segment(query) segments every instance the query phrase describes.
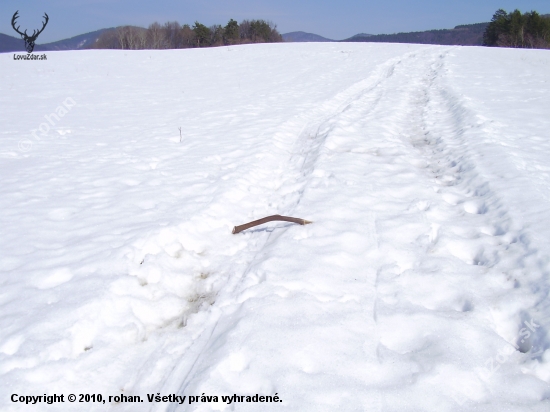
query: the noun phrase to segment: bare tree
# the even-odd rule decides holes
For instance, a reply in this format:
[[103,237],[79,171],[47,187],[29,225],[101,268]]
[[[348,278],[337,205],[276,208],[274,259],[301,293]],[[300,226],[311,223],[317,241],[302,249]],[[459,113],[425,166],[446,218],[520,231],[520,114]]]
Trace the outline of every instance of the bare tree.
[[148,35],[148,31],[145,29],[138,31],[137,40],[138,48],[141,49],[146,49],[148,46],[147,41]]
[[194,47],[194,46],[196,42],[195,33],[188,24],[186,24],[181,28],[182,46],[184,48],[189,48]]
[[174,49],[178,48],[182,48],[181,25],[176,21],[168,22],[163,26],[165,38],[167,44],[167,48]]
[[128,49],[133,50],[139,49],[139,33],[144,30],[143,29],[136,27],[129,26],[127,30],[127,40]]
[[158,22],[155,22],[148,27],[149,42],[149,47],[153,49],[166,49],[166,44],[165,40],[164,31],[162,27]]
[[141,38],[146,30],[142,28],[131,26],[124,26],[118,28],[115,30],[117,42],[117,48],[124,49],[133,50],[137,49],[144,48],[144,46]]
[[116,30],[116,35],[118,46],[118,48],[123,49],[127,48],[125,42],[126,44],[126,26],[122,26],[124,27],[118,27]]

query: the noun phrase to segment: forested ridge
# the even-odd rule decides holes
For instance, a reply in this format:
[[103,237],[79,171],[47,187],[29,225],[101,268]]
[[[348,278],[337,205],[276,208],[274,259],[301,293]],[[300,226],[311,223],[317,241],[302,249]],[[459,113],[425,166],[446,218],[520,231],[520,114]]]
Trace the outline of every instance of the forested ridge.
[[198,22],[191,26],[187,24],[181,25],[176,21],[163,24],[156,22],[145,28],[130,26],[123,26],[103,33],[92,47],[100,49],[173,49],[220,46],[237,44],[283,42],[282,37],[273,23],[263,20],[244,20],[240,23],[232,19],[225,26],[215,25],[209,27]]

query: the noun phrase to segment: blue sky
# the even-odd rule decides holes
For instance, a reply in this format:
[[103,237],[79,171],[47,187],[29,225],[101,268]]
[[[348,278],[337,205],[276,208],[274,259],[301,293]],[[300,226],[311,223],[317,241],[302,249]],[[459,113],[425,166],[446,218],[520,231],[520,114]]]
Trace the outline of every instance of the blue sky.
[[146,26],[155,21],[162,23],[175,20],[182,24],[197,21],[207,25],[218,24],[225,25],[230,18],[240,21],[246,18],[270,20],[276,23],[280,32],[303,31],[315,33],[333,39],[344,39],[360,32],[378,34],[448,28],[461,24],[489,21],[495,11],[500,8],[510,11],[517,8],[523,11],[537,10],[542,13],[550,13],[550,0],[462,0],[458,1],[440,0],[284,0],[271,1],[263,0],[160,0],[154,1],[127,0],[0,0],[0,33],[17,36],[11,26],[11,16],[18,9],[20,17],[18,21],[22,29],[28,28],[31,33],[34,28],[40,28],[43,13],[47,12],[51,18],[47,28],[40,36],[38,44],[59,40],[103,28],[124,25]]

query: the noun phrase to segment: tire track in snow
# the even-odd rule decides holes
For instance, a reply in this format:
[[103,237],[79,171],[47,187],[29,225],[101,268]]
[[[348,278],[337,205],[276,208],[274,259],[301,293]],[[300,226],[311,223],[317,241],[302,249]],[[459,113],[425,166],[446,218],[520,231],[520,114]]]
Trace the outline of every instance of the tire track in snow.
[[[529,264],[534,253],[525,242],[522,230],[513,220],[507,208],[476,167],[476,155],[473,149],[475,134],[468,132],[476,126],[475,119],[441,83],[447,51],[428,63],[420,82],[412,86],[406,98],[409,102],[411,121],[402,136],[410,140],[422,157],[411,162],[426,170],[434,184],[433,189],[440,197],[419,203],[431,228],[430,232],[416,240],[426,248],[409,270],[415,274],[407,279],[402,279],[403,272],[389,264],[381,265],[376,278],[377,297],[374,308],[374,320],[388,332],[387,323],[405,310],[418,312],[421,318],[426,310],[435,312],[437,316],[446,315],[443,311],[457,311],[451,318],[461,332],[446,330],[466,345],[483,341],[482,335],[492,332],[493,352],[476,348],[469,354],[476,362],[462,362],[458,359],[447,371],[451,380],[459,376],[468,376],[469,387],[446,388],[447,395],[461,403],[470,402],[474,405],[503,384],[499,379],[484,379],[484,369],[507,343],[518,348],[517,363],[527,363],[539,357],[548,346],[545,327],[538,329],[527,338],[519,333],[526,322],[537,318],[531,314],[544,294],[534,297],[519,291],[521,273],[527,270],[538,271],[537,265]],[[422,282],[427,280],[422,271],[436,275],[438,271],[452,273],[455,279],[447,279],[467,293],[445,293],[446,302],[439,298],[424,298],[407,291],[412,282]],[[393,343],[395,348],[391,351],[382,339],[376,351],[381,362],[402,360],[406,345]],[[491,325],[474,330],[463,322],[470,317]],[[518,375],[523,375],[517,364],[511,363],[504,367],[515,368]],[[423,324],[424,333],[433,333],[437,329]],[[457,278],[473,284],[468,288],[456,282]],[[429,338],[423,345],[436,346]],[[421,310],[410,308],[411,304],[421,306]],[[422,288],[412,287],[413,292],[421,292]],[[448,261],[445,265],[438,262],[443,258]],[[455,357],[461,350],[457,347]],[[396,297],[401,303],[396,305]]]
[[288,132],[276,133],[274,137],[278,148],[290,154],[289,158],[279,174],[279,179],[283,182],[281,186],[289,187],[290,193],[284,188],[276,193],[271,204],[276,204],[275,198],[280,198],[281,192],[285,200],[279,207],[279,214],[292,214],[298,205],[317,162],[325,147],[325,141],[334,129],[340,115],[348,110],[359,101],[369,99],[367,111],[371,111],[375,109],[384,94],[383,83],[392,77],[396,67],[412,53],[407,54],[391,59],[378,67],[371,76],[359,82],[320,105],[315,110],[301,114],[297,118],[287,122],[292,129],[303,125],[296,139],[290,142],[283,137]]
[[[363,183],[369,199],[361,200],[370,219],[362,235],[371,247],[363,264],[376,269],[364,274],[363,306],[372,319],[363,319],[366,331],[364,348],[377,362],[368,364],[377,379],[369,378],[371,411],[407,407],[398,400],[424,393],[427,404],[438,401],[446,410],[455,407],[453,382],[471,382],[458,393],[481,402],[494,387],[480,380],[477,371],[494,352],[501,339],[497,334],[490,338],[494,347],[476,347],[495,328],[490,306],[505,299],[514,284],[494,268],[506,256],[519,256],[514,237],[498,232],[481,235],[477,227],[514,229],[505,208],[478,174],[470,153],[460,151],[465,141],[452,143],[453,128],[466,128],[464,114],[455,115],[439,92],[439,79],[442,75],[444,55],[441,48],[431,48],[395,60],[378,69],[376,74],[320,106],[317,111],[289,120],[273,138],[278,151],[289,153],[290,157],[278,156],[277,167],[269,170],[259,163],[245,180],[249,184],[260,176],[269,176],[278,184],[273,195],[268,187],[256,193],[259,198],[270,199],[269,205],[281,213],[303,210],[304,199],[311,206],[318,189],[335,177],[344,184]],[[207,382],[216,362],[209,359],[240,321],[229,321],[254,294],[251,290],[265,279],[265,264],[281,246],[279,241],[288,231],[259,229],[253,232],[257,240],[239,269],[240,273],[220,289],[224,303],[214,305],[215,316],[203,318],[209,327],[205,328],[181,364],[166,380],[164,392],[193,393]],[[364,177],[345,177],[350,171],[334,168],[333,161],[345,157],[351,169],[362,168]],[[323,303],[327,298],[313,289],[310,294]],[[347,192],[333,189],[335,198],[345,198]],[[398,230],[402,233],[401,239],[394,236]],[[484,196],[481,202],[471,196]],[[495,284],[503,291],[494,292]],[[451,193],[453,188],[463,192]]]
[[[328,104],[337,107],[334,113],[318,116],[319,120],[310,122],[291,151],[298,152],[302,156],[296,155],[290,159],[291,166],[283,169],[285,174],[290,174],[288,180],[293,185],[289,199],[286,203],[287,210],[292,210],[298,206],[312,180],[323,176],[312,177],[318,170],[317,166],[321,155],[326,160],[333,156],[338,156],[343,153],[348,153],[360,157],[364,154],[369,155],[371,151],[355,147],[347,148],[346,143],[338,142],[334,143],[334,135],[349,134],[348,127],[352,129],[358,122],[375,120],[378,114],[375,110],[386,111],[388,107],[396,107],[392,102],[379,110],[379,105],[392,86],[380,87],[384,81],[393,77],[396,65],[401,64],[402,58],[378,71],[383,73],[377,76],[373,84],[368,87],[363,87],[352,97],[337,105],[333,101]],[[396,150],[392,144],[377,150],[384,161],[398,155],[397,151],[410,150],[399,143],[400,148]],[[251,270],[260,266],[266,257],[264,252],[260,251],[252,260],[241,279],[244,279]],[[396,111],[396,115],[390,116],[390,121],[399,123],[406,120],[406,112]],[[412,54],[406,57],[411,60],[400,70],[405,71],[421,59]],[[268,236],[265,244],[272,248],[276,246],[276,239]],[[179,393],[184,393],[189,387],[190,382],[186,378]],[[390,99],[401,99],[401,94],[391,95]],[[190,370],[185,376],[196,376],[196,372]],[[242,285],[246,293],[246,288],[254,285],[249,283]],[[203,348],[197,356],[205,357]],[[195,371],[201,368],[194,362]],[[395,179],[390,173],[386,178]],[[376,220],[373,216],[372,221],[376,226]],[[330,138],[328,146],[324,143]],[[280,237],[283,233],[278,233],[276,238]],[[371,400],[372,406],[372,399],[379,399],[375,395]],[[375,404],[383,404],[375,400]]]
[[[395,66],[400,64],[404,56],[399,56],[379,66],[372,75],[329,100],[310,112],[302,114],[284,123],[273,137],[273,142],[278,152],[279,165],[274,168],[277,158],[267,162],[260,158],[247,176],[239,179],[240,185],[252,185],[263,180],[270,182],[254,193],[259,198],[270,199],[264,203],[279,214],[291,214],[299,203],[321,152],[325,140],[330,133],[336,118],[358,100],[375,94],[371,107],[375,107],[381,96],[380,86],[393,75]],[[206,322],[207,326],[199,334],[180,363],[174,367],[171,373],[164,381],[163,393],[175,393],[184,394],[197,367],[204,355],[205,348],[209,345],[217,327],[219,318],[222,314],[215,303],[213,308],[208,310],[211,314]],[[260,238],[251,243],[248,235],[247,242],[252,244],[239,253],[240,257],[232,256],[243,264],[239,270],[242,274],[237,276],[233,273],[231,279],[219,287],[215,295],[222,294],[230,301],[223,302],[224,312],[228,306],[235,306],[229,311],[234,312],[240,304],[231,298],[235,290],[243,287],[243,283],[249,271],[265,259],[264,246],[274,244],[283,232],[274,232],[264,228],[249,230],[248,234],[264,232]],[[151,410],[177,410],[177,405],[168,406],[155,405]],[[297,139],[294,131],[301,126]],[[265,211],[265,204],[259,207]],[[258,215],[250,215],[251,220]]]
[[[392,72],[391,81],[376,95],[376,105],[371,106],[368,97],[356,99],[332,119],[333,123],[315,157],[323,156],[322,165],[317,159],[313,165],[315,177],[328,177],[321,172],[330,158],[348,154],[363,155],[372,162],[378,156],[380,169],[365,167],[368,187],[380,201],[370,203],[374,214],[371,229],[380,249],[378,257],[365,264],[378,267],[373,283],[372,327],[376,332],[375,348],[381,374],[387,377],[389,365],[400,364],[401,369],[387,381],[402,382],[402,392],[412,396],[427,389],[423,384],[430,376],[430,368],[441,370],[435,384],[441,392],[437,394],[426,392],[426,402],[443,402],[449,408],[456,408],[454,383],[470,382],[458,394],[474,401],[482,401],[502,382],[482,382],[478,371],[497,353],[503,341],[498,334],[503,325],[509,328],[508,334],[515,338],[522,320],[509,322],[510,315],[498,320],[494,308],[511,298],[516,283],[500,271],[498,264],[516,263],[526,252],[506,208],[477,170],[465,139],[455,141],[468,126],[466,114],[449,106],[439,85],[445,54],[440,47],[413,56]],[[391,387],[379,400],[380,409],[395,407]],[[433,352],[444,354],[445,362],[433,361]],[[474,343],[487,341],[487,334],[492,345],[486,349]],[[448,189],[461,186],[463,199]],[[395,232],[402,228],[404,240],[396,239]],[[357,126],[367,141],[357,140]],[[509,367],[522,376],[513,362]],[[433,153],[424,148],[436,144]],[[530,347],[531,342],[517,342]],[[383,378],[377,385],[385,386]]]
[[[444,67],[443,59],[432,68],[426,92],[420,98],[427,103],[420,106],[423,112],[420,117],[422,119],[421,134],[411,137],[414,146],[424,154],[438,187],[434,188],[445,202],[454,208],[458,218],[466,219],[473,228],[465,233],[459,229],[459,236],[463,238],[455,242],[449,240],[442,246],[448,251],[466,264],[482,266],[502,274],[501,287],[507,290],[511,286],[516,289],[522,286],[522,271],[517,271],[517,267],[538,271],[536,267],[531,265],[530,260],[543,260],[534,256],[537,252],[530,248],[522,227],[514,221],[509,210],[498,195],[491,188],[490,182],[485,179],[476,164],[475,139],[476,135],[468,132],[477,128],[474,114],[468,113],[458,98],[438,82]],[[519,350],[525,353],[542,344],[538,349],[546,350],[549,345],[540,341],[546,332],[542,329],[525,341],[518,338],[520,329],[524,327],[523,321],[535,318],[525,309],[516,308],[517,312],[495,313],[494,324],[495,331],[512,344],[519,346]],[[442,227],[442,222],[436,222],[434,227],[440,227],[434,233],[431,240],[434,248],[440,247],[438,234]],[[465,245],[471,242],[471,248]]]
[[[395,128],[393,123],[407,123],[407,111],[396,110],[388,116],[387,111],[388,107],[401,108],[392,100],[397,99],[406,108],[410,109],[410,101],[403,101],[402,89],[397,88],[398,93],[393,93],[384,101],[386,93],[393,90],[392,86],[366,88],[340,106],[341,109],[317,122],[312,122],[312,133],[307,130],[300,135],[304,138],[315,136],[317,138],[306,140],[305,147],[309,146],[309,150],[301,151],[309,156],[305,159],[296,156],[294,169],[288,167],[285,171],[294,170],[294,180],[301,178],[302,189],[293,191],[293,201],[286,204],[297,208],[312,182],[324,176],[319,170],[327,165],[319,165],[319,159],[323,157],[323,163],[330,161],[331,157],[351,154],[356,158],[371,155],[379,156],[383,164],[411,151],[410,146],[400,142],[401,137],[391,139],[390,143],[385,142],[388,132],[395,135]],[[389,125],[382,125],[382,129],[388,126],[379,137],[380,147],[375,149],[358,147],[349,147],[361,142],[356,134],[352,140],[344,136],[350,135],[350,130],[360,122],[363,127],[367,123],[376,119],[382,113],[386,113],[383,117],[389,118]],[[246,275],[251,271],[260,269],[270,249],[277,249],[276,239],[269,237],[264,250],[254,258],[241,279],[245,279]],[[406,71],[421,62],[421,67],[426,66],[422,61],[423,55],[417,57],[411,53],[410,60],[405,67],[400,67],[401,71]],[[385,402],[375,394],[371,394],[370,403],[372,410],[381,409]],[[200,385],[200,379],[189,386],[192,382],[185,382],[180,391],[181,393]],[[246,295],[247,289],[254,286],[254,282],[243,283],[238,295]],[[384,176],[378,176],[379,180],[387,179],[400,181],[391,171]],[[395,72],[395,64],[387,72],[386,79],[391,79]],[[197,377],[197,373],[203,369],[195,363],[195,372],[186,375]],[[366,294],[376,300],[374,290]],[[372,288],[375,283],[374,279],[367,279]],[[202,349],[199,356],[204,357],[206,352]],[[408,94],[412,94],[417,90],[413,87]],[[376,329],[376,324],[370,324],[369,328]],[[409,181],[411,176],[405,175],[404,180]],[[381,101],[385,102],[384,107],[378,107]],[[400,78],[400,88],[405,83]],[[374,225],[376,225],[376,218],[372,218]],[[322,302],[327,298],[319,296]],[[389,265],[382,263],[381,268]],[[207,369],[202,373],[207,373],[208,367],[202,366]],[[283,236],[281,232],[276,238]],[[244,302],[249,298],[243,297]],[[373,314],[376,318],[376,309]],[[379,81],[376,85],[383,84]],[[376,126],[381,126],[379,121]],[[316,188],[314,183],[312,190]]]

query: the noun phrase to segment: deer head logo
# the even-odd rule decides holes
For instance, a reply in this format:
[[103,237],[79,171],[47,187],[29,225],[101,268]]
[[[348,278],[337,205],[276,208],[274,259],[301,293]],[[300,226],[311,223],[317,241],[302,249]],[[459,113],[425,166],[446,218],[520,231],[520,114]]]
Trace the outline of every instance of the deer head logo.
[[39,34],[43,31],[47,24],[49,20],[48,14],[44,13],[45,22],[43,23],[43,27],[39,30],[33,30],[33,34],[30,36],[27,35],[27,29],[22,33],[19,29],[20,26],[15,27],[16,21],[18,17],[18,11],[16,11],[13,16],[11,22],[12,26],[17,33],[21,35],[22,39],[24,39],[25,43],[25,48],[28,53],[32,53],[35,45],[35,42]]

